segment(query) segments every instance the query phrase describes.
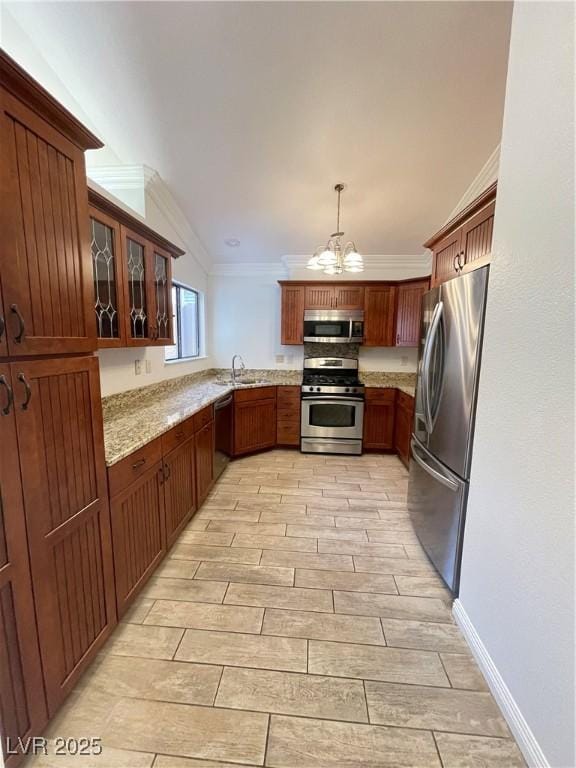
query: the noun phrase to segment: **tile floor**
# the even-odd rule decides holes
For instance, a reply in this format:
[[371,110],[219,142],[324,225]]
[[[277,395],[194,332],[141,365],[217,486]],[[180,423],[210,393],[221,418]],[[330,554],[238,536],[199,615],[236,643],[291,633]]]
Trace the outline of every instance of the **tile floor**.
[[525,764],[452,618],[449,595],[419,546],[406,512],[407,472],[395,456],[333,457],[274,451],[233,462],[126,616],[49,729],[48,737],[102,737],[103,755],[79,758],[52,756],[34,759],[34,767],[72,765],[107,768],[229,768],[240,765],[285,768],[515,768]]

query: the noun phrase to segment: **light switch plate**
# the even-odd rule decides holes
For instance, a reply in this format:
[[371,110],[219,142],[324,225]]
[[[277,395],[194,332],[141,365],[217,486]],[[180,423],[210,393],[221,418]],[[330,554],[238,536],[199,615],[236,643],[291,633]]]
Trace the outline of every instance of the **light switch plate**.
[[146,374],[150,374],[152,371],[152,361],[148,359],[146,359],[145,362],[145,366]]

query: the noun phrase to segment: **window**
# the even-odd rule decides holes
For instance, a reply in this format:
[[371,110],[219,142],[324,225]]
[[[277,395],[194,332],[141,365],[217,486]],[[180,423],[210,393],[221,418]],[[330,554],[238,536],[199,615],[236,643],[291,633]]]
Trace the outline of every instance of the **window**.
[[179,284],[173,284],[172,291],[172,298],[174,313],[174,345],[165,347],[165,360],[170,361],[198,357],[200,353],[200,297],[198,292]]

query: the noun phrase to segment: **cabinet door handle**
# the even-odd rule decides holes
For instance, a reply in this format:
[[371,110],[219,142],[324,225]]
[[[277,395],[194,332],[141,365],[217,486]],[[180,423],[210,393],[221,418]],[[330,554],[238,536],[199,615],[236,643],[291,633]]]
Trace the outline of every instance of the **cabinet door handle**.
[[13,313],[15,314],[18,321],[18,332],[14,338],[15,343],[21,343],[23,337],[25,333],[25,322],[23,317],[17,305],[13,303],[10,308]]
[[7,380],[5,375],[0,375],[0,384],[4,387],[6,391],[7,399],[6,405],[2,408],[2,412],[4,415],[8,415],[12,406],[13,402],[13,391]]
[[23,410],[27,410],[32,396],[32,391],[29,383],[23,373],[18,373],[17,378],[23,385],[25,389],[25,399],[20,408]]
[[159,484],[161,487],[164,483],[165,479],[164,469],[164,466],[161,466],[158,471],[159,475]]
[[396,344],[399,344],[400,340],[400,334],[398,333],[396,337]]
[[459,268],[460,272],[461,272],[465,263],[461,263],[461,256],[463,260],[464,258],[464,251],[462,251],[458,254],[457,259]]
[[456,273],[460,272],[459,271],[459,264],[458,260],[459,254],[456,254],[453,259],[453,268]]
[[138,469],[143,466],[146,462],[146,458],[142,458],[134,463],[133,465],[132,463],[132,469],[134,470]]
[[164,477],[165,481],[169,480],[170,476],[171,476],[171,469],[169,465],[170,464],[165,463],[164,466]]
[[0,339],[1,339],[4,333],[5,329],[5,322],[4,317],[0,315]]

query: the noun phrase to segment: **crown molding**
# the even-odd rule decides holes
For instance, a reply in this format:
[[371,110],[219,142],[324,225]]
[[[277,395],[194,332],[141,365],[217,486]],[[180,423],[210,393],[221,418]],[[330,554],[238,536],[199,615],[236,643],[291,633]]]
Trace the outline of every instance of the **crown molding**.
[[467,189],[455,207],[446,220],[447,223],[462,211],[486,189],[494,183],[498,179],[501,143],[499,143],[495,148],[482,168]]
[[212,265],[210,272],[210,276],[219,277],[269,277],[275,280],[287,277],[287,268],[281,264],[274,262],[257,262],[245,263],[236,262],[232,263],[217,263]]
[[[403,255],[383,254],[363,255],[364,264],[365,270],[369,269],[389,267],[429,267],[431,262],[429,254],[425,252],[421,254]],[[307,263],[311,257],[311,253],[302,255],[285,255],[281,259],[288,269],[293,269],[306,268]]]
[[87,168],[87,175],[98,184],[111,192],[123,190],[145,190],[157,172],[145,165],[134,165],[94,166]]

